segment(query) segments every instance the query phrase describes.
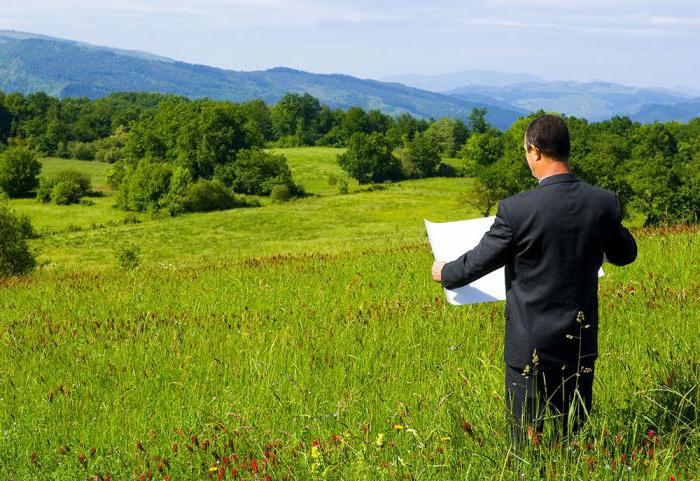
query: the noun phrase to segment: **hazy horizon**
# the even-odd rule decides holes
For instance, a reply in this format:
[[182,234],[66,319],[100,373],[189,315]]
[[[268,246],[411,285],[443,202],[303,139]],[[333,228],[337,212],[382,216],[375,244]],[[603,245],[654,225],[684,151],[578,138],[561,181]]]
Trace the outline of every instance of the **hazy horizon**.
[[602,0],[492,0],[477,2],[437,1],[428,6],[414,0],[404,2],[359,0],[323,3],[309,0],[211,0],[203,3],[192,0],[125,0],[116,4],[101,0],[65,0],[59,4],[45,0],[11,0],[0,15],[0,28],[36,33],[110,47],[143,51],[183,61],[236,70],[260,70],[282,66],[318,73],[339,73],[374,79],[403,74],[431,75],[476,70],[537,75],[547,80],[604,81],[642,87],[674,88],[682,86],[700,91],[700,62],[694,53],[700,42],[700,4],[685,0],[665,2],[622,0],[612,7]]

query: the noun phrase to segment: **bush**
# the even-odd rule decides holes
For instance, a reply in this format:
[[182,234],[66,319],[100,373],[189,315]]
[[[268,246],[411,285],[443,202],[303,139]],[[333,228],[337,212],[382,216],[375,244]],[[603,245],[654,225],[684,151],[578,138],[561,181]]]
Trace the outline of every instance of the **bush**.
[[284,185],[278,185],[273,185],[270,195],[271,199],[280,202],[285,202],[290,200],[292,196],[291,192],[288,186]]
[[83,142],[75,141],[73,142],[69,142],[67,146],[67,152],[69,157],[81,160],[94,160],[95,158],[96,148],[95,144]]
[[401,172],[398,158],[394,156],[392,144],[385,135],[378,133],[367,134],[357,133],[350,138],[348,150],[337,158],[340,166],[361,184],[372,182],[379,182],[387,180],[397,180],[401,178]]
[[38,186],[39,182],[38,176],[41,170],[41,165],[33,151],[23,146],[14,146],[5,150],[0,156],[0,187],[10,198],[15,198],[27,196]]
[[302,190],[294,184],[291,172],[284,156],[272,154],[261,150],[254,149],[240,151],[232,164],[227,165],[225,171],[221,168],[220,172],[226,172],[227,175],[217,175],[224,183],[231,186],[235,192],[258,195],[269,195],[274,185],[286,185],[293,195],[301,194]]
[[30,218],[25,214],[17,214],[17,220],[19,229],[25,239],[34,239],[38,237],[38,235],[34,229],[33,225]]
[[36,265],[36,261],[26,242],[29,233],[33,233],[33,229],[27,218],[20,218],[6,208],[0,205],[0,277],[23,274],[33,269]]
[[220,180],[211,180],[199,179],[198,181],[190,185],[187,191],[184,203],[184,210],[191,212],[202,212],[218,210],[226,210],[240,205],[230,190]]
[[37,192],[37,199],[41,202],[47,202],[52,201],[57,204],[64,205],[79,202],[81,197],[90,193],[91,187],[91,179],[85,174],[75,170],[63,170],[51,177],[42,179]]
[[120,268],[127,270],[135,269],[140,263],[140,249],[136,244],[130,243],[123,243],[116,246],[114,250],[117,263]]
[[164,199],[170,189],[170,183],[173,172],[173,168],[170,164],[147,158],[134,165],[121,169],[114,169],[115,175],[114,180],[119,182],[119,195],[117,203],[122,209],[143,212],[147,211],[158,212],[164,205]]
[[341,194],[348,194],[349,190],[349,186],[347,181],[344,179],[340,179],[338,182],[338,193]]
[[117,162],[123,158],[121,150],[117,148],[108,148],[104,149],[98,149],[95,154],[95,160],[102,162],[113,164]]
[[54,203],[58,205],[67,205],[79,202],[80,198],[80,187],[76,182],[64,180],[56,183],[51,190],[51,198]]

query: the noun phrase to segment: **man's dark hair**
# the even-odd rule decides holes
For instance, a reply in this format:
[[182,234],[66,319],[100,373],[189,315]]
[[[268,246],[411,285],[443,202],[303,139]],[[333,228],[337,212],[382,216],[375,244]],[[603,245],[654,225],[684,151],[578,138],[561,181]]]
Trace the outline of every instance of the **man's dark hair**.
[[567,161],[570,153],[570,137],[567,125],[563,119],[557,116],[548,114],[538,117],[531,121],[527,128],[525,137],[528,151],[534,146],[546,156],[561,161]]

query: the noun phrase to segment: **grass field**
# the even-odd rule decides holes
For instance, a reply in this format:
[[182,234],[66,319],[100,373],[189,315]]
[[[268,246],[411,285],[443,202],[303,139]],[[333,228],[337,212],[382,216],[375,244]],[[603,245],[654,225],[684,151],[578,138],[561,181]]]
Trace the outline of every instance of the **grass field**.
[[[422,218],[441,221],[475,216],[460,200],[472,185],[468,179],[434,179],[396,183],[379,190],[337,195],[324,179],[334,168],[332,152],[294,150],[289,156],[295,176],[308,165],[307,189],[320,196],[254,208],[114,225],[126,214],[107,205],[77,206],[95,210],[93,220],[77,219],[70,207],[45,207],[47,234],[34,242],[48,264],[27,277],[3,281],[0,298],[0,480],[153,479],[426,479],[479,479],[684,480],[700,479],[700,338],[696,329],[700,304],[700,236],[695,230],[639,231],[639,261],[627,268],[608,267],[601,283],[601,331],[592,419],[577,445],[550,449],[545,442],[518,460],[508,449],[503,394],[502,338],[504,327],[502,302],[456,308],[447,304],[438,286],[428,278],[432,259],[423,231]],[[143,249],[143,265],[132,272],[115,268],[112,247],[122,240],[131,240]],[[24,200],[11,203],[40,222],[44,214]],[[81,222],[83,230],[71,232],[62,229],[70,222]]]

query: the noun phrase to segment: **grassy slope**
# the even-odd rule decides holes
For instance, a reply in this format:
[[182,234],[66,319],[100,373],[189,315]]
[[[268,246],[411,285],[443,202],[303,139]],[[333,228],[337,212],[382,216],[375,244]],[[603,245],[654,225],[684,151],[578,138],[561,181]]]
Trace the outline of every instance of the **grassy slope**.
[[[55,267],[3,284],[0,299],[0,479],[84,479],[97,473],[128,480],[150,470],[161,480],[157,465],[165,457],[174,479],[208,479],[207,471],[230,452],[229,437],[239,458],[235,463],[245,479],[252,479],[250,458],[262,459],[267,443],[276,445],[276,461],[266,468],[274,479],[307,479],[324,476],[328,479],[393,479],[402,476],[418,479],[514,479],[523,471],[526,479],[539,479],[533,465],[509,468],[502,405],[502,303],[456,308],[446,304],[438,287],[429,280],[430,257],[421,219],[450,220],[474,215],[456,201],[470,183],[459,179],[433,179],[395,184],[383,191],[321,196],[262,208],[203,214],[47,236],[37,242]],[[601,283],[601,338],[594,415],[587,438],[592,449],[542,453],[543,462],[562,479],[692,478],[700,469],[698,420],[689,410],[688,399],[697,403],[699,342],[695,318],[700,307],[700,237],[696,233],[650,234],[640,238],[640,261],[628,268],[608,267]],[[111,244],[121,239],[133,239],[143,248],[146,264],[132,273],[111,268]],[[619,459],[642,447],[646,430],[652,428],[661,436],[653,455],[637,452],[630,471]],[[681,405],[689,416],[680,420],[668,414]],[[320,456],[310,448],[313,439],[320,440]],[[658,392],[664,378],[672,390]],[[316,154],[297,152],[301,162]],[[471,434],[463,430],[465,420],[474,428]]]
[[[379,242],[374,253],[351,252],[328,256],[315,255],[178,269],[151,266],[135,272],[43,272],[0,289],[0,370],[0,476],[4,479],[84,478],[89,474],[110,472],[122,479],[157,468],[153,457],[166,457],[175,479],[206,479],[206,468],[217,465],[216,457],[230,452],[225,443],[230,436],[241,462],[262,457],[266,444],[277,443],[277,460],[269,469],[275,479],[309,479],[322,470],[328,479],[393,479],[402,475],[423,479],[512,479],[524,471],[527,479],[539,479],[533,467],[508,468],[502,397],[502,305],[498,303],[459,308],[447,305],[438,287],[429,280],[430,253],[424,243],[395,247]],[[700,467],[697,417],[686,430],[664,410],[689,406],[680,397],[698,384],[696,315],[700,307],[700,236],[644,237],[638,264],[626,269],[608,268],[601,289],[602,328],[594,416],[587,439],[594,448],[562,454],[543,452],[544,461],[563,479],[626,479],[627,467],[609,467],[612,460],[641,448],[646,430],[655,429],[661,436],[654,456],[638,455],[630,476],[647,479],[691,479]],[[213,447],[185,449],[191,435],[211,441]],[[95,447],[97,452],[84,470],[77,457]],[[323,459],[311,458],[313,439],[320,439]],[[678,394],[658,392],[663,378]],[[36,467],[28,463],[32,451],[39,453]],[[472,434],[462,431],[465,420],[473,426]],[[416,431],[394,430],[394,423]],[[668,256],[668,249],[685,255]],[[143,442],[145,453],[134,447]]]
[[[313,148],[308,149],[276,149],[287,156],[295,178],[314,196],[283,204],[274,204],[263,207],[187,215],[175,218],[150,220],[144,215],[139,216],[145,221],[136,225],[122,225],[126,213],[112,207],[114,203],[113,193],[105,190],[105,197],[91,198],[95,205],[58,206],[38,203],[31,199],[11,201],[11,205],[19,211],[30,215],[39,231],[57,232],[35,241],[43,260],[56,267],[108,266],[114,263],[112,252],[115,244],[129,239],[141,247],[145,261],[181,265],[216,259],[238,258],[279,253],[334,252],[388,243],[419,242],[425,238],[422,221],[424,216],[437,221],[472,217],[477,214],[460,200],[471,185],[471,179],[430,179],[409,181],[388,185],[383,190],[362,191],[368,187],[350,183],[350,194],[337,196],[337,187],[328,185],[327,177],[332,174],[340,178],[346,177],[335,162],[335,156],[341,149]],[[48,159],[44,161],[46,172],[67,166],[83,168],[83,162]],[[90,165],[92,176],[104,180],[106,166]]]

